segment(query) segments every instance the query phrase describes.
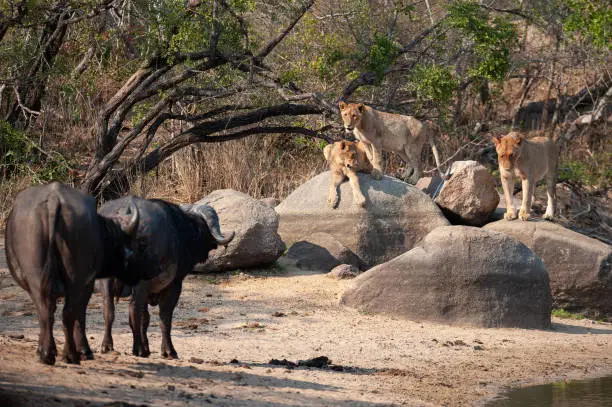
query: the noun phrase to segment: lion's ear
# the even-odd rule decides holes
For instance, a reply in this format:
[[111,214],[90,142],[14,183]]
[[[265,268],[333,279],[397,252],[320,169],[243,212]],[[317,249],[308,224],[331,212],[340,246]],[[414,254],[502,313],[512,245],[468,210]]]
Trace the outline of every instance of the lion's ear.
[[362,103],[361,103],[359,104],[358,105],[358,109],[360,112],[364,112],[363,111],[365,107],[366,106]]
[[343,139],[341,142],[340,140],[340,147],[342,150],[346,149],[346,143]]
[[329,144],[324,147],[323,152],[325,159],[329,161],[331,156],[332,144]]
[[345,109],[347,105],[346,104],[344,101],[340,101],[338,105],[340,109],[340,110],[344,110]]
[[501,139],[499,135],[488,134],[487,136],[494,142],[496,146],[500,144]]
[[516,141],[515,143],[518,147],[521,144],[524,139],[524,136],[520,135],[519,134],[516,138]]

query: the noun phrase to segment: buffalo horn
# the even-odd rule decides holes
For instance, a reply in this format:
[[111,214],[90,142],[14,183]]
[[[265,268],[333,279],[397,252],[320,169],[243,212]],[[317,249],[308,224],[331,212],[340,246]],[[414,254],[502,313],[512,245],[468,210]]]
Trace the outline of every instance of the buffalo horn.
[[131,202],[129,207],[128,207],[126,211],[126,215],[130,215],[131,213],[131,216],[127,224],[123,229],[126,234],[130,235],[135,231],[138,224],[139,218],[139,213],[138,209],[134,203],[135,202]]
[[207,225],[212,235],[216,241],[218,245],[227,245],[234,237],[235,233],[233,231],[226,236],[222,234],[221,235],[218,217],[216,213],[212,207],[208,205],[195,205],[190,208],[190,211],[199,214],[203,218]]

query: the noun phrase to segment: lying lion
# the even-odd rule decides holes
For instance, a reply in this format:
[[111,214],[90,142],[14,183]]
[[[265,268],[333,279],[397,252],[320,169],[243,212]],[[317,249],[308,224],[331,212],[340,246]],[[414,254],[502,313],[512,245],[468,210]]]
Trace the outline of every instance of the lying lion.
[[372,177],[376,179],[382,179],[382,151],[389,151],[397,153],[406,163],[404,177],[414,184],[418,181],[422,174],[421,153],[424,143],[429,140],[440,175],[442,175],[438,152],[433,140],[433,135],[429,126],[413,117],[381,112],[363,104],[345,103],[341,101],[339,105],[345,129],[349,133],[353,132],[358,140],[366,144],[368,156],[373,165]]
[[353,191],[353,204],[361,206],[365,206],[366,200],[360,189],[357,172],[371,173],[373,168],[367,156],[364,143],[345,141],[343,140],[326,146],[324,149],[324,155],[328,162],[332,175],[329,192],[328,201],[329,205],[334,209],[339,203],[338,186],[348,177]]
[[519,213],[519,218],[526,221],[530,216],[532,201],[536,183],[546,175],[548,201],[544,219],[552,220],[555,214],[556,184],[558,149],[552,138],[538,137],[527,140],[514,131],[505,136],[493,138],[498,156],[499,168],[507,208],[504,218],[509,221],[517,218],[512,200],[514,181],[513,176],[517,174],[522,180],[522,203]]

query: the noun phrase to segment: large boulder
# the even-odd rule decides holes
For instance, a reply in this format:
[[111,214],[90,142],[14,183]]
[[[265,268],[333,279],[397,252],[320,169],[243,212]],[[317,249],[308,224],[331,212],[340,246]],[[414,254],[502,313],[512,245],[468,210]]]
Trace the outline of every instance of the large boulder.
[[386,176],[380,181],[374,180],[369,174],[359,174],[360,187],[366,198],[365,208],[352,204],[353,196],[350,184],[346,182],[340,185],[340,201],[337,209],[332,209],[327,202],[331,173],[327,171],[316,176],[297,189],[275,208],[280,217],[279,233],[287,245],[304,239],[316,232],[322,232],[331,235],[358,256],[364,265],[371,266],[387,261],[410,249],[429,232],[437,227],[449,224],[439,209],[428,196],[416,188],[397,179]]
[[547,221],[507,221],[503,220],[485,225],[486,229],[502,232],[519,240],[534,251],[545,263],[549,274],[554,307],[574,312],[580,312],[595,318],[612,315],[612,246]]
[[450,324],[489,327],[549,328],[551,323],[551,299],[548,276],[544,263],[528,248],[518,241],[502,233],[464,226],[448,226],[435,229],[416,247],[401,256],[367,271],[356,278],[352,287],[348,288],[341,299],[342,303],[365,312],[391,314],[415,320],[425,320]]
[[349,249],[332,236],[326,233],[318,232],[302,240],[294,243],[288,250],[285,256],[289,259],[294,261],[296,266],[301,269],[316,270],[324,272],[328,272],[337,266],[343,264],[348,264],[353,266],[359,268],[361,264],[360,259]]
[[277,232],[278,228],[278,216],[274,209],[244,193],[228,189],[213,192],[194,204],[199,205],[203,204],[212,206],[218,214],[222,233],[235,231],[235,237],[226,248],[221,247],[211,252],[207,262],[196,266],[194,270],[198,272],[212,272],[232,270],[243,268],[266,267],[274,263],[282,254],[287,249]]
[[486,223],[497,208],[500,198],[495,186],[495,181],[487,169],[475,161],[459,161],[452,164],[450,177],[445,183],[435,201],[440,207],[447,218],[454,224],[460,224],[474,226],[481,226]]

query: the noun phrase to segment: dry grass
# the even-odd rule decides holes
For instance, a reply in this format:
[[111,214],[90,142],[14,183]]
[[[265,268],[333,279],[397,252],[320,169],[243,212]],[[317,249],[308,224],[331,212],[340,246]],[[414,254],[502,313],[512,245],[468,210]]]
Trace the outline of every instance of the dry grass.
[[279,136],[266,136],[249,138],[229,142],[188,147],[175,154],[161,166],[158,171],[138,178],[132,184],[131,192],[149,198],[155,197],[177,202],[193,202],[218,189],[232,189],[246,193],[255,198],[273,197],[282,200],[301,184],[315,175],[327,169],[327,165],[320,149],[313,142],[303,142],[299,139]]

